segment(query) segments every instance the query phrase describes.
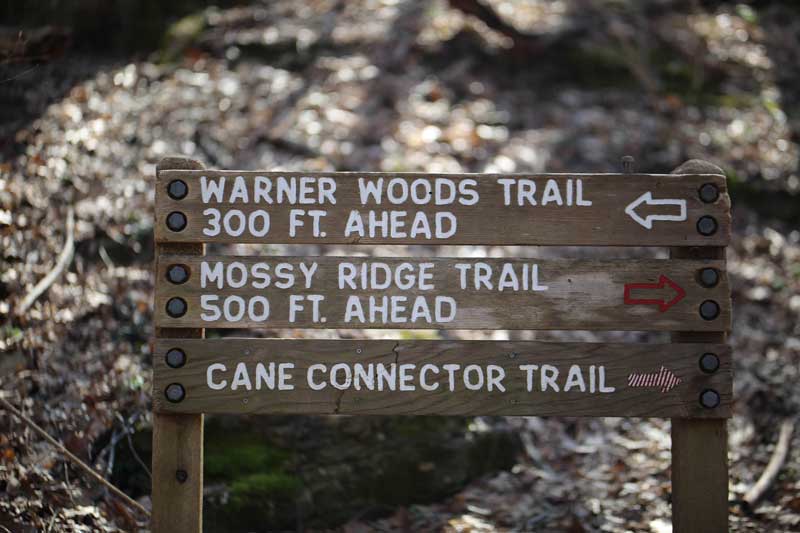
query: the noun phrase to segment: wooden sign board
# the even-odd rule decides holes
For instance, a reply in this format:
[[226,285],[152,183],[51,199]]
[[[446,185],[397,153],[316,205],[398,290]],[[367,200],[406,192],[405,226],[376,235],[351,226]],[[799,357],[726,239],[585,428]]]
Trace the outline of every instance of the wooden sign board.
[[[155,320],[160,327],[250,328],[255,327],[307,328],[478,329],[565,329],[700,331],[725,331],[730,327],[730,293],[723,261],[661,260],[558,260],[407,258],[166,256],[159,257]],[[710,270],[718,276],[712,285],[704,284],[701,274]],[[169,281],[176,270],[182,272],[179,278]],[[704,315],[702,306],[710,307],[713,313]],[[183,304],[175,312],[176,299]]]
[[310,173],[185,170],[160,171],[156,191],[156,240],[160,242],[322,243],[339,244],[425,244],[705,246],[727,246],[730,233],[730,203],[723,175],[544,174],[532,175],[463,174]]
[[[159,164],[156,186],[156,281],[154,371],[153,533],[202,530],[202,413],[605,416],[672,417],[674,522],[676,533],[727,531],[726,417],[732,416],[731,353],[724,340],[732,316],[724,248],[730,240],[730,202],[722,170],[703,162],[689,162],[672,175],[612,174],[539,174],[535,175],[257,172],[206,170],[199,163],[183,158],[167,158]],[[242,257],[205,255],[205,243],[670,246],[670,259],[580,260],[336,257]],[[467,341],[204,339],[205,328],[258,328],[493,329],[634,330],[673,332],[670,344]]]
[[[209,340],[159,339],[154,350],[155,385],[154,407],[157,411],[177,413],[217,413],[395,415],[498,415],[684,417],[715,418],[730,416],[731,386],[730,348],[722,344],[614,344],[476,341],[305,340],[226,338]],[[170,401],[166,392],[172,384],[179,384],[184,392],[180,402]],[[702,394],[718,394],[716,408],[702,407]],[[705,373],[698,362],[704,357],[716,365],[713,373]]]

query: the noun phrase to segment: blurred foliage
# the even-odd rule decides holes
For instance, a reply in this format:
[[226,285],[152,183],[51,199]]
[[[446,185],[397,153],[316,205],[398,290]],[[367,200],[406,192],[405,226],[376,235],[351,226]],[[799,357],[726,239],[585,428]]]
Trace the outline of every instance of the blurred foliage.
[[[163,45],[165,34],[172,24],[186,16],[201,11],[208,6],[229,7],[248,3],[243,1],[231,0],[40,0],[27,1],[7,0],[0,3],[0,20],[15,27],[30,28],[45,26],[58,26],[70,29],[72,45],[78,50],[105,53],[128,53],[153,51]],[[174,37],[167,33],[168,38]]]

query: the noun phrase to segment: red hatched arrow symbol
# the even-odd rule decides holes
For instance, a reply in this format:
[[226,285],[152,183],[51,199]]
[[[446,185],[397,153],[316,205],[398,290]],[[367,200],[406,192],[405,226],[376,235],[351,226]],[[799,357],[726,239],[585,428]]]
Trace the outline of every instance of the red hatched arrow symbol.
[[[624,285],[624,303],[628,305],[657,305],[660,312],[664,312],[684,298],[686,294],[684,289],[668,277],[662,274],[657,283],[630,283]],[[661,298],[632,298],[631,293],[635,290],[662,290],[668,286],[674,294],[671,299]]]

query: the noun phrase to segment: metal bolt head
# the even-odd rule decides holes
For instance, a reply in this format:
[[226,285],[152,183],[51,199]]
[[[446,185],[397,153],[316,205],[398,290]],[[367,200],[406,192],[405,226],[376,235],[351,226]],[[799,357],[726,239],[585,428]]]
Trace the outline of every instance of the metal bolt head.
[[168,228],[172,231],[177,232],[182,231],[186,227],[187,223],[187,219],[183,212],[175,211],[170,213],[167,217],[166,224]]
[[188,479],[188,474],[186,470],[180,469],[176,471],[176,479],[180,484],[185,483]]
[[718,392],[712,389],[705,389],[700,396],[700,402],[703,407],[710,409],[715,408],[719,405],[721,400],[720,396]]
[[179,368],[185,365],[186,359],[186,354],[182,349],[178,348],[172,348],[166,353],[165,358],[167,365],[172,368]]
[[622,157],[621,161],[624,174],[625,173],[631,173],[634,171],[635,161],[634,156],[627,155]]
[[702,185],[698,191],[699,196],[701,200],[705,203],[712,203],[716,201],[719,197],[719,190],[716,184],[711,183],[707,183]]
[[719,368],[720,364],[720,361],[717,355],[709,352],[702,355],[699,361],[699,365],[702,372],[709,374],[716,372]]
[[167,272],[167,278],[171,283],[176,284],[181,284],[186,282],[189,278],[189,273],[188,268],[184,265],[177,264],[173,264],[168,267]]
[[168,185],[167,190],[168,194],[172,199],[176,200],[180,200],[186,197],[188,193],[188,187],[184,181],[180,180],[172,180]]
[[185,392],[184,388],[181,384],[177,383],[172,383],[167,386],[165,390],[165,395],[166,399],[172,403],[178,403],[182,401],[185,396]]
[[717,232],[718,226],[717,221],[713,217],[705,215],[700,218],[697,223],[697,230],[701,235],[708,236],[712,235]]
[[173,318],[178,318],[182,316],[186,313],[187,309],[186,301],[178,297],[174,297],[169,299],[166,306],[166,310],[168,315]]
[[719,281],[719,272],[714,268],[706,267],[708,268],[702,268],[699,273],[699,280],[701,285],[707,288],[711,288],[716,286]]
[[718,303],[713,300],[706,300],[700,304],[699,313],[702,318],[706,320],[712,320],[718,317],[720,312],[720,308]]

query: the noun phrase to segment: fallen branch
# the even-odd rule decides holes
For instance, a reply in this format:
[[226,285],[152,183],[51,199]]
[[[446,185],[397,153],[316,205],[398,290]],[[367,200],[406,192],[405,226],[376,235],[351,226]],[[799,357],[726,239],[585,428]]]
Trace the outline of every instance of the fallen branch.
[[573,42],[587,32],[585,23],[578,21],[576,17],[571,17],[571,23],[554,33],[526,33],[519,30],[512,24],[505,21],[488,5],[481,0],[449,0],[450,7],[461,12],[466,15],[472,16],[483,22],[487,27],[511,40],[512,44],[512,50],[529,58],[531,54],[535,55],[544,53],[563,43]]
[[781,425],[777,444],[763,473],[757,481],[746,493],[742,500],[747,509],[753,510],[775,480],[788,456],[790,449],[790,445],[795,423],[795,419],[791,418],[784,421]]
[[61,274],[66,267],[70,264],[74,254],[74,209],[70,206],[67,214],[66,233],[66,241],[55,265],[51,271],[35,285],[31,291],[26,295],[18,305],[16,311],[17,316],[23,315],[40,295],[44,293]]
[[71,461],[98,482],[107,488],[118,497],[131,507],[139,511],[149,518],[151,513],[142,505],[134,500],[120,489],[107,480],[90,466],[66,449],[64,445],[51,436],[31,419],[25,415],[8,401],[4,397],[0,396],[0,403],[6,409],[31,428],[40,436],[56,448]]

